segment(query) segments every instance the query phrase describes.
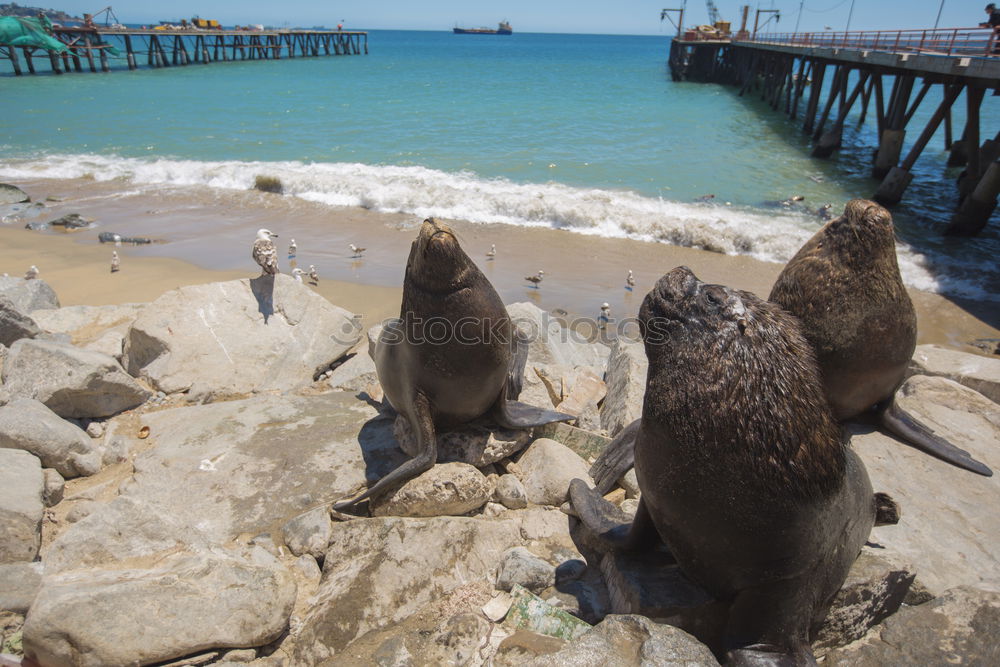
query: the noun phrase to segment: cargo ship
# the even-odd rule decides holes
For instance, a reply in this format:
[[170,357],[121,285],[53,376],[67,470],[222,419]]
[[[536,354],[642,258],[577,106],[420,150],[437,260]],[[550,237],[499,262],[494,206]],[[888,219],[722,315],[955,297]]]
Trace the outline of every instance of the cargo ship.
[[511,25],[506,21],[499,22],[498,29],[480,28],[464,28],[454,27],[453,30],[455,34],[479,34],[512,35],[512,30]]

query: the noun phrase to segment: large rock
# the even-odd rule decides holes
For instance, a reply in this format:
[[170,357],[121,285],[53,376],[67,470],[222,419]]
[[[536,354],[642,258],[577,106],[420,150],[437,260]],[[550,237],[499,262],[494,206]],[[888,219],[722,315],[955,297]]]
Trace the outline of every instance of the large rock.
[[545,438],[539,438],[532,443],[517,462],[520,472],[517,473],[523,484],[529,501],[536,504],[558,506],[566,501],[570,482],[576,477],[590,482],[589,465],[573,451],[561,443]]
[[0,447],[25,450],[38,457],[45,468],[53,468],[64,478],[91,475],[101,470],[101,455],[94,443],[83,430],[60,417],[39,401],[30,398],[18,397],[11,400],[6,406],[0,407]]
[[0,344],[9,346],[21,338],[33,338],[40,334],[41,330],[33,319],[19,311],[9,298],[0,293]]
[[144,415],[143,421],[150,429],[149,448],[133,459],[134,475],[111,505],[97,508],[89,517],[65,530],[45,558],[54,561],[56,546],[67,553],[59,567],[68,567],[93,550],[88,543],[105,544],[116,540],[117,526],[124,520],[110,508],[127,499],[143,507],[132,525],[138,526],[142,517],[169,517],[176,527],[151,530],[150,536],[163,535],[163,549],[193,538],[184,536],[197,532],[220,543],[244,534],[252,536],[265,533],[303,511],[349,497],[405,460],[391,437],[391,422],[376,418],[376,409],[349,394],[336,392],[319,396],[262,396],[244,400],[162,410]]
[[934,345],[918,345],[910,362],[909,373],[945,377],[978,391],[995,402],[1000,403],[1000,359],[996,358],[961,352]]
[[632,615],[610,615],[590,630],[558,652],[538,657],[524,664],[531,667],[643,667],[655,665],[673,665],[689,667],[714,666],[719,664],[709,649],[684,631],[672,626],[657,624],[648,618]]
[[[868,541],[884,546],[888,558],[911,565],[919,580],[933,594],[938,595],[950,588],[965,585],[1000,591],[1000,515],[995,508],[1000,507],[1000,475],[986,478],[952,466],[869,427],[851,425],[853,448],[864,461],[874,489],[891,495],[901,508],[899,525],[875,527]],[[1000,448],[996,447],[996,427],[973,406],[969,412],[963,400],[955,405],[923,404],[944,434],[995,471],[1000,471]]]
[[41,562],[17,562],[0,564],[0,610],[24,614],[29,609],[41,585],[43,566]]
[[612,437],[633,421],[641,417],[646,384],[646,378],[648,363],[642,343],[633,342],[623,338],[618,338],[612,347],[605,377],[607,388],[607,395],[600,409],[601,425]]
[[609,351],[608,347],[599,343],[589,343],[577,332],[565,327],[553,316],[528,301],[506,305],[510,318],[528,337],[530,342],[528,359],[530,365],[540,365],[587,366],[599,374],[603,373],[607,363]]
[[4,183],[0,183],[0,205],[27,202],[31,201],[30,196],[18,187]]
[[859,667],[881,667],[887,665],[1000,665],[1000,593],[976,590],[970,587],[961,587],[948,591],[939,598],[918,606],[905,608],[889,618],[860,641],[826,655],[823,665]]
[[282,564],[258,547],[243,556],[220,551],[174,554],[147,566],[136,566],[119,570],[90,570],[43,577],[43,584],[26,618],[23,633],[25,654],[44,665],[92,666],[150,664],[215,648],[245,648],[265,645],[278,637],[287,626],[297,592],[294,579]]
[[424,519],[388,517],[356,520],[334,525],[333,536],[325,558],[323,579],[312,607],[303,620],[301,632],[295,637],[296,650],[291,664],[317,664],[339,653],[356,638],[371,631],[389,627],[409,617],[426,604],[469,582],[492,578],[499,554],[509,547],[525,545],[532,541],[536,551],[546,543],[572,546],[568,531],[568,517],[555,511],[531,516],[545,525],[536,525],[517,519],[488,520],[465,517],[445,517]]
[[330,303],[303,284],[281,274],[272,279],[268,277],[182,287],[166,293],[145,307],[130,328],[125,344],[124,365],[133,375],[147,379],[156,389],[169,393],[185,391],[197,397],[230,396],[270,390],[287,390],[310,384],[316,376],[353,347],[360,335],[360,327],[352,314]]
[[409,480],[398,488],[372,501],[370,513],[374,516],[404,516],[413,517],[458,516],[482,507],[490,498],[492,490],[485,476],[477,468],[465,463],[453,462],[434,466],[420,475]]
[[26,280],[19,277],[6,277],[0,276],[0,293],[10,299],[18,311],[24,314],[31,314],[36,310],[60,308],[60,304],[54,290],[42,279]]
[[41,537],[41,523],[44,511],[43,495],[44,483],[42,468],[37,457],[27,452],[13,449],[0,449],[0,563],[7,563],[33,560],[38,553]]
[[122,304],[117,305],[89,306],[85,305],[69,306],[56,309],[37,310],[29,314],[45,332],[65,334],[70,336],[73,343],[82,346],[95,341],[111,330],[124,335],[145,304]]
[[282,539],[293,555],[299,556],[308,555],[316,559],[323,557],[329,544],[331,532],[331,521],[328,508],[323,506],[306,512],[286,522],[282,527]]
[[12,396],[24,396],[38,400],[61,417],[76,418],[97,418],[110,416],[140,405],[149,397],[149,393],[124,371],[119,363],[112,358],[98,352],[82,350],[66,344],[40,340],[21,339],[12,346],[3,367],[3,381]]

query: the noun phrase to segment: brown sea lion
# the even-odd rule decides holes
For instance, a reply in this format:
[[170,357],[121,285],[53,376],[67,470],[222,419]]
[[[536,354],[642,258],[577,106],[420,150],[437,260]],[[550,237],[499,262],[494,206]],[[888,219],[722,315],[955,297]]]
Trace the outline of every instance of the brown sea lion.
[[[635,450],[635,467],[641,494],[638,511],[623,544],[639,548],[659,536],[686,575],[719,599],[731,602],[723,649],[730,664],[814,664],[809,642],[810,628],[823,617],[865,542],[876,519],[876,501],[863,462],[844,444],[843,433],[824,397],[815,358],[794,317],[749,293],[702,283],[684,266],[664,275],[644,300],[638,317],[649,363],[643,410]],[[573,480],[570,495],[579,517],[599,534],[614,537],[620,527],[609,519],[601,498],[580,480]]]
[[335,506],[341,510],[428,470],[437,458],[436,434],[486,416],[504,428],[524,429],[552,422],[577,419],[568,414],[537,408],[518,401],[529,344],[522,333],[513,325],[496,290],[460,246],[452,230],[432,218],[424,221],[416,240],[412,244],[405,273],[400,317],[384,326],[375,350],[376,372],[390,405],[407,419],[420,453],[388,474],[361,495]]
[[773,286],[769,299],[800,319],[804,333],[816,352],[828,400],[838,420],[847,420],[873,412],[888,431],[921,450],[967,470],[988,476],[993,474],[989,468],[936,434],[897,406],[892,398],[903,381],[917,342],[916,313],[902,280],[897,263],[892,218],[887,210],[874,202],[859,199],[848,202],[842,215],[823,226],[786,265]]

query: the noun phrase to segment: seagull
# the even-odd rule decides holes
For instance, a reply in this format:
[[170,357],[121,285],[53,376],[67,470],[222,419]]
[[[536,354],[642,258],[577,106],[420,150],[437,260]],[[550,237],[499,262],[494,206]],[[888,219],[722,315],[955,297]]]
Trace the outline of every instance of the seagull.
[[31,265],[29,269],[26,272],[24,278],[26,280],[30,280],[38,278],[39,274],[40,273],[36,265]]
[[309,270],[308,274],[310,279],[314,284],[318,284],[319,280],[318,273],[314,265],[310,264],[309,266]]
[[628,274],[626,280],[626,289],[631,292],[633,289],[636,283],[632,270],[628,270]]
[[296,267],[292,271],[295,282],[302,283],[303,281],[302,277],[305,272],[301,269]]
[[538,289],[539,284],[543,279],[544,275],[544,271],[539,270],[535,276],[529,276],[525,277],[525,280],[531,282],[534,288]]
[[120,259],[117,251],[113,251],[112,255],[111,264],[111,273],[118,272],[120,268]]
[[486,257],[490,260],[494,259],[496,255],[496,248],[495,244],[491,244],[491,246],[490,250],[486,253]]
[[273,275],[279,273],[277,262],[277,251],[272,238],[276,238],[278,235],[271,232],[267,229],[258,229],[257,237],[252,246],[252,257],[261,268],[262,274],[269,274]]
[[289,245],[288,252],[288,257],[291,258],[296,256],[297,246],[294,238],[292,238]]
[[600,306],[601,313],[599,317],[599,329],[605,329],[610,320],[610,308],[609,303],[605,302]]
[[354,257],[361,257],[366,248],[362,247],[357,247],[352,242],[349,246],[352,252]]

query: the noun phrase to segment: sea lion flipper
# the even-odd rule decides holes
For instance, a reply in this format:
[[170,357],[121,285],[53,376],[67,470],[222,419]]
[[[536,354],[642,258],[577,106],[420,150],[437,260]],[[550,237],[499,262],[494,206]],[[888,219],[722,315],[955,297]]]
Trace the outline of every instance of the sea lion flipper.
[[512,352],[508,372],[506,399],[517,400],[521,393],[529,349],[529,340],[526,334],[517,326],[512,323]]
[[502,392],[492,411],[492,417],[501,427],[513,429],[522,429],[535,427],[554,422],[569,421],[576,420],[576,416],[556,411],[539,408],[519,401],[508,400],[504,397],[506,392]]
[[591,488],[582,480],[578,478],[571,481],[569,491],[571,505],[583,524],[600,540],[610,548],[627,551],[651,548],[662,542],[644,503],[641,499],[635,516],[631,519],[620,509],[605,499],[595,490]]
[[990,478],[994,474],[989,467],[975,459],[966,451],[954,445],[935,433],[916,417],[899,406],[894,399],[890,399],[880,412],[880,420],[882,427],[917,449],[958,467]]
[[364,499],[378,495],[393,486],[397,486],[430,469],[436,461],[437,455],[436,437],[429,400],[421,393],[417,392],[404,414],[410,424],[411,429],[415,436],[418,455],[402,464],[382,478],[374,485],[361,494],[351,499],[337,503],[333,507],[336,511],[352,507]]
[[634,464],[634,457],[635,445],[642,419],[637,419],[628,425],[606,446],[590,469],[590,475],[594,479],[598,489],[602,493],[607,493]]

